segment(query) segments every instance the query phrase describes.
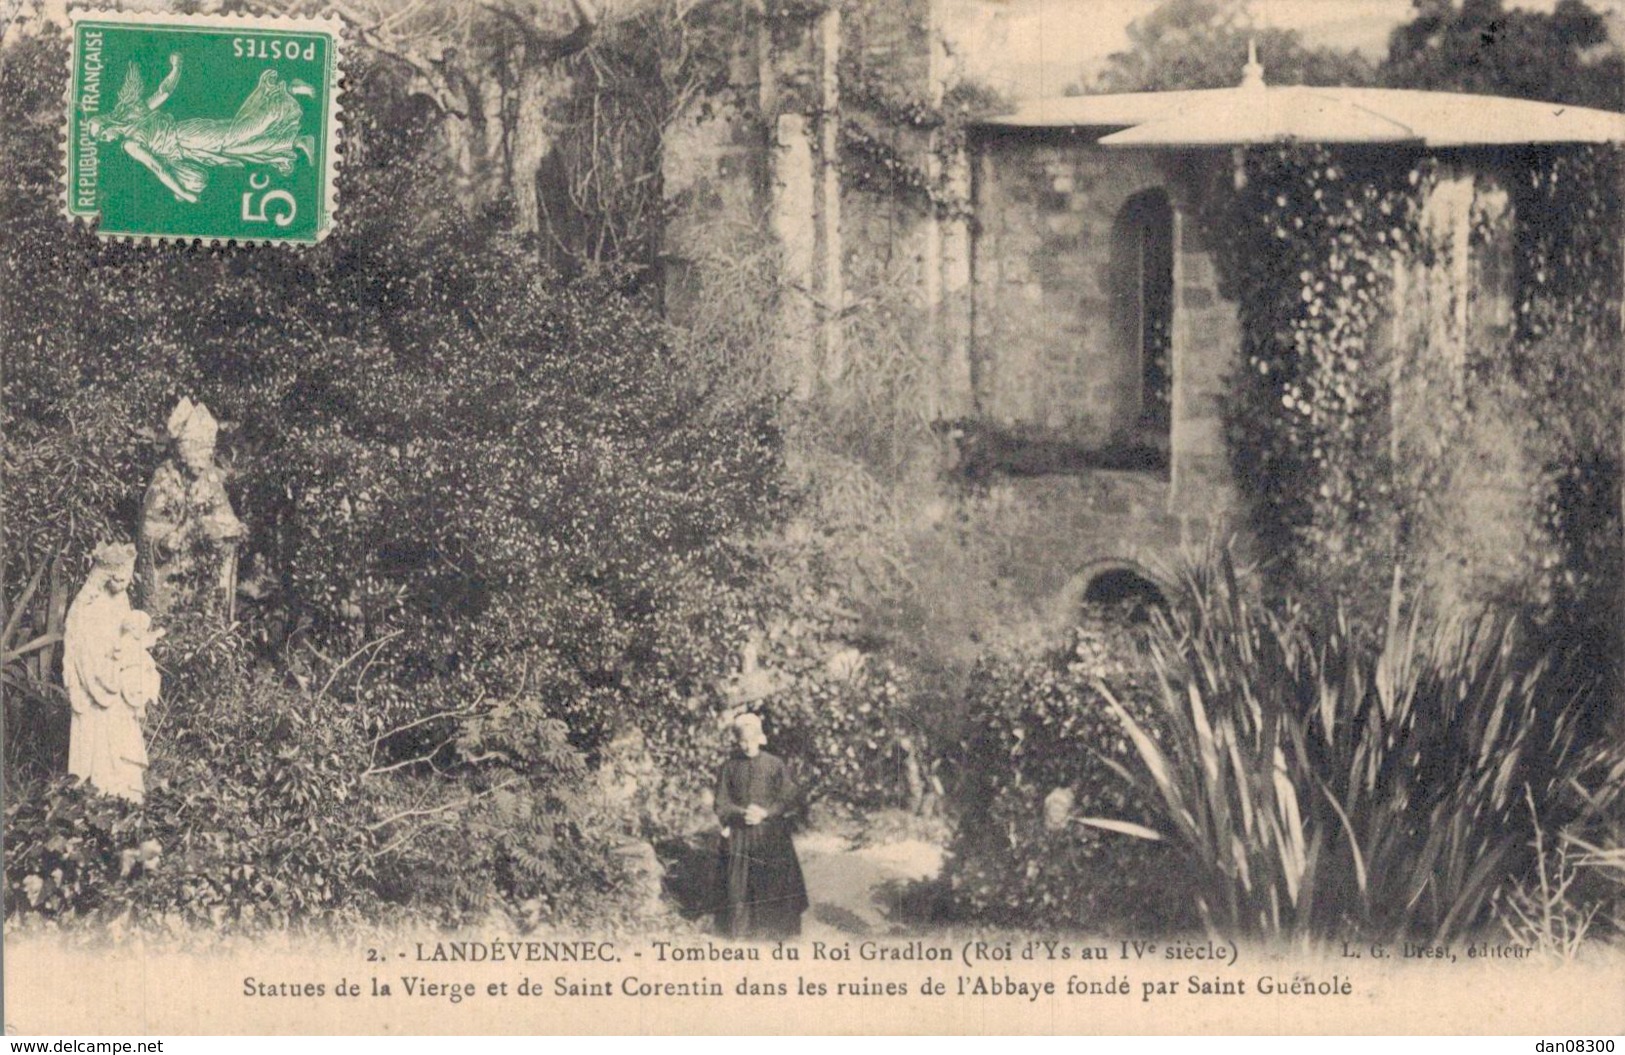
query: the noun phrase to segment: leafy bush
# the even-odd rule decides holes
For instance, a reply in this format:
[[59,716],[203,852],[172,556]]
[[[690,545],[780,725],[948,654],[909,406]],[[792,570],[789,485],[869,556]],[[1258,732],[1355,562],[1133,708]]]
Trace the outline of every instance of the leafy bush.
[[924,781],[930,766],[926,739],[910,720],[907,672],[880,656],[867,655],[834,639],[810,637],[798,646],[782,647],[781,656],[802,661],[789,668],[785,686],[761,708],[771,725],[773,750],[800,762],[809,798],[862,809],[909,805],[920,809],[926,790],[909,786],[911,779]]
[[957,794],[959,822],[946,872],[956,912],[1009,924],[1100,928],[1122,924],[1142,928],[1176,927],[1188,922],[1188,900],[1168,849],[1080,826],[1079,817],[1102,813],[1132,819],[1148,809],[1145,800],[1111,771],[1111,765],[1128,761],[1132,748],[1099,687],[1106,682],[1145,727],[1154,722],[1140,632],[1124,626],[1099,623],[1076,631],[1067,646],[985,659],[973,674],[969,706],[969,732]]
[[145,801],[139,806],[98,793],[66,776],[32,788],[8,804],[5,816],[8,849],[5,867],[8,912],[21,918],[122,920],[131,925],[198,925],[217,931],[333,921],[374,904],[372,868],[374,846],[359,778],[366,765],[367,740],[354,715],[341,706],[313,700],[256,677],[232,694],[165,698],[148,719],[151,761]]
[[141,854],[140,817],[123,799],[97,794],[71,778],[62,777],[21,802],[13,797],[4,814],[8,848],[6,856],[6,900],[9,916],[37,915],[47,918],[93,916],[119,904],[113,888],[133,870]]
[[1154,728],[1121,701],[1108,701],[1138,757],[1123,773],[1158,809],[1157,827],[1191,869],[1205,922],[1228,933],[1327,936],[1356,930],[1382,936],[1417,935],[1444,941],[1484,923],[1498,888],[1530,867],[1534,831],[1560,828],[1573,809],[1563,787],[1580,758],[1593,710],[1605,704],[1598,694],[1565,690],[1564,656],[1529,647],[1516,619],[1493,612],[1427,622],[1420,615],[1401,620],[1396,596],[1385,635],[1361,634],[1341,612],[1266,605],[1244,590],[1227,558],[1191,580],[1190,603],[1166,619],[1152,643],[1158,721]]
[[[355,705],[372,732],[409,727],[378,745],[384,765],[415,758],[502,699],[533,701],[587,761],[623,726],[642,727],[662,765],[676,770],[711,745],[715,690],[760,607],[751,538],[774,524],[782,504],[780,443],[770,397],[734,386],[728,362],[691,354],[647,304],[602,280],[555,281],[511,234],[498,209],[470,215],[452,196],[434,115],[416,103],[400,70],[358,49],[345,116],[351,152],[339,176],[344,221],[324,244],[293,254],[232,247],[118,245],[63,224],[57,207],[59,146],[45,114],[59,107],[64,40],[50,33],[16,43],[3,70],[1,141],[17,179],[6,191],[9,235],[0,251],[1,339],[9,351],[1,428],[8,489],[5,579],[10,596],[56,553],[72,575],[98,538],[128,538],[158,455],[155,432],[178,395],[205,400],[224,422],[221,456],[238,513],[250,527],[241,576],[261,597],[240,612],[261,653],[317,686],[336,657],[367,647],[365,659],[337,672],[325,692]],[[177,691],[188,700],[208,695],[176,667]],[[437,756],[397,772],[413,776],[447,759]],[[174,635],[201,649],[210,630]],[[548,761],[511,756],[515,769]]]
[[416,757],[391,761],[361,712],[324,691],[287,688],[266,673],[236,670],[225,648],[163,652],[178,689],[156,704],[147,727],[152,761],[144,804],[134,806],[63,778],[26,788],[7,805],[7,910],[15,920],[118,920],[130,927],[200,926],[212,932],[326,924],[396,912],[434,922],[464,925],[504,910],[518,925],[603,920],[630,911],[630,888],[613,827],[592,798],[585,756],[569,743],[568,729],[534,701],[504,702],[431,724],[448,739]]
[[[568,728],[534,700],[503,702],[457,723],[449,750],[432,753],[437,765],[375,787],[382,816],[369,827],[380,833],[379,878],[384,894],[416,914],[453,924],[479,922],[497,909],[517,924],[603,922],[630,911],[626,873],[616,855],[616,827],[593,798],[585,756],[569,743]],[[394,764],[381,766],[374,779],[384,779]]]

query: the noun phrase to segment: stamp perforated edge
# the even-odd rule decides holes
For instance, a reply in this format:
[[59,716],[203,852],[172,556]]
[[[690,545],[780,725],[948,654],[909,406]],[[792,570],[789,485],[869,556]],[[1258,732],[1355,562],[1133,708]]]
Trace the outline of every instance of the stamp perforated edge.
[[[336,224],[338,203],[337,180],[344,153],[341,119],[343,95],[347,87],[344,57],[346,22],[334,16],[257,15],[245,12],[203,15],[129,11],[79,6],[67,9],[69,41],[61,132],[61,179],[59,208],[70,222],[91,225],[100,239],[129,244],[168,244],[212,246],[259,245],[299,248],[323,242]],[[279,29],[327,34],[330,41],[332,72],[324,134],[330,146],[322,179],[323,222],[319,224],[313,240],[285,239],[224,238],[167,234],[146,234],[102,231],[98,217],[83,216],[71,210],[71,153],[73,146],[71,133],[77,33],[80,21],[117,22],[162,26],[181,25],[227,29]]]

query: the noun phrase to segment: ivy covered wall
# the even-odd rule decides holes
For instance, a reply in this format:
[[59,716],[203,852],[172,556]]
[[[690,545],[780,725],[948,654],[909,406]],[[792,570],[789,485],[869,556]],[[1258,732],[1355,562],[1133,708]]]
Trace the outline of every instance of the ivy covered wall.
[[1230,447],[1258,534],[1280,580],[1299,589],[1333,592],[1368,610],[1383,606],[1392,579],[1408,584],[1407,595],[1446,607],[1459,602],[1548,606],[1610,619],[1619,541],[1619,156],[1593,146],[1423,152],[1330,150],[1302,145],[1249,152],[1245,187],[1217,206],[1232,219],[1224,272],[1241,305],[1246,364],[1230,399]]

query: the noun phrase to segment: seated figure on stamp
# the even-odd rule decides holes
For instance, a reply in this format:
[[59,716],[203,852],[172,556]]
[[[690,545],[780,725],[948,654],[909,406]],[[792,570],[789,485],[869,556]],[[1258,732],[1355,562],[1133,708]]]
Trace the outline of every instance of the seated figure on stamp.
[[124,151],[156,176],[180,202],[195,203],[208,184],[208,169],[215,166],[267,165],[284,176],[292,172],[298,153],[314,163],[314,136],[299,133],[303,113],[295,95],[313,96],[313,87],[298,80],[284,81],[275,68],[262,71],[255,86],[231,118],[194,116],[179,119],[159,110],[172,94],[181,76],[181,57],[171,53],[168,72],[150,96],[146,95],[140,68],[131,62],[111,113],[91,119],[87,126],[91,134],[106,143],[122,139]]
[[160,678],[149,649],[163,633],[152,629],[149,615],[131,608],[127,592],[135,566],[135,548],[127,544],[104,544],[96,549],[90,574],[70,607],[65,621],[63,675],[71,709],[68,771],[103,792],[142,802],[148,759],[143,730],[147,709],[159,696]]
[[175,450],[157,469],[144,500],[140,536],[139,596],[144,608],[159,617],[178,608],[215,610],[227,620],[233,617],[238,542],[246,533],[245,525],[236,517],[225,488],[223,471],[213,464],[218,425],[206,406],[183,397],[168,419],[168,432]]

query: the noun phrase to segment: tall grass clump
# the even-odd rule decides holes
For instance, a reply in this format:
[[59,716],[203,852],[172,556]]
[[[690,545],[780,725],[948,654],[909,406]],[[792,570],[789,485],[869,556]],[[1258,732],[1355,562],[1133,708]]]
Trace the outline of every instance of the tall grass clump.
[[1517,617],[1497,612],[1401,615],[1397,581],[1385,626],[1363,631],[1338,604],[1319,610],[1290,602],[1270,604],[1246,589],[1229,555],[1221,553],[1210,566],[1187,573],[1185,603],[1159,619],[1150,647],[1156,678],[1159,737],[1102,689],[1136,751],[1128,763],[1104,760],[1154,804],[1158,814],[1150,831],[1097,817],[1099,827],[1172,842],[1187,859],[1206,925],[1223,933],[1297,939],[1351,934],[1445,940],[1485,924],[1497,892],[1534,868],[1538,831],[1562,829],[1575,800],[1564,788],[1579,759],[1598,693],[1578,688],[1560,653],[1533,644]]
[[1509,903],[1535,904],[1540,910],[1533,928],[1526,914],[1503,912],[1503,922],[1509,933],[1533,935],[1535,945],[1551,949],[1582,920],[1588,932],[1618,938],[1625,935],[1625,740],[1617,731],[1600,737],[1582,771],[1568,786],[1578,803],[1578,814],[1567,826],[1535,848],[1552,858],[1546,868],[1531,881],[1508,890]]

